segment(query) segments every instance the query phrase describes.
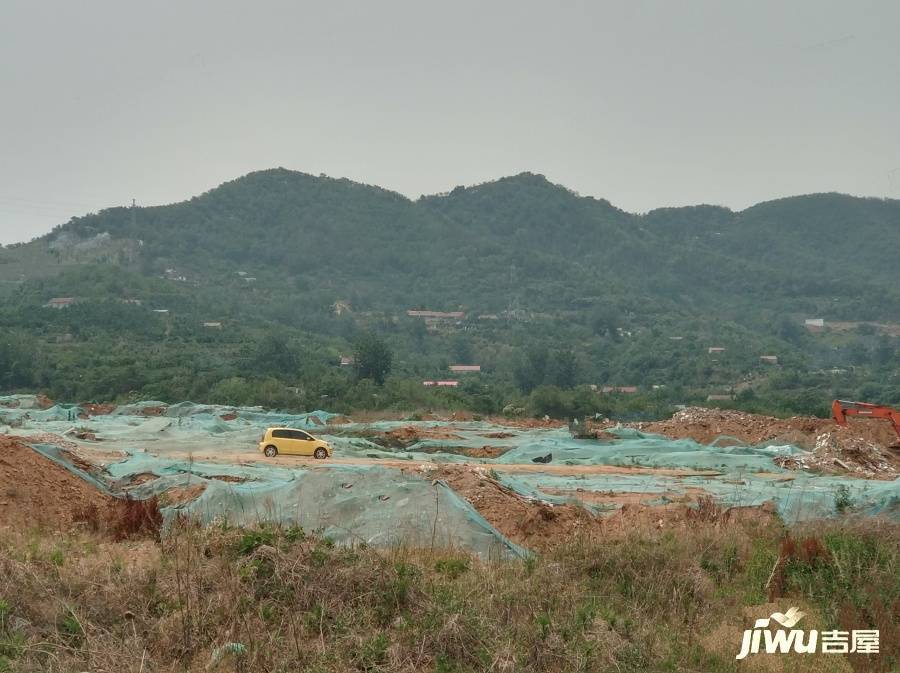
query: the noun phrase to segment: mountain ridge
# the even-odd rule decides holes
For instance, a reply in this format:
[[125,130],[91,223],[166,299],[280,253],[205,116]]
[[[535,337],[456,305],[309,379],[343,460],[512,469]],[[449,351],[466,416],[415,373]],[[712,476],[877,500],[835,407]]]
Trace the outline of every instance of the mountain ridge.
[[[376,186],[275,168],[244,175],[188,200],[165,206],[114,208],[75,218],[33,242],[0,251],[0,326],[15,333],[22,353],[39,347],[39,355],[8,355],[10,363],[36,363],[8,381],[45,382],[51,392],[72,397],[121,395],[138,388],[151,397],[234,400],[285,399],[280,385],[309,389],[309,405],[340,390],[363,406],[377,393],[352,387],[345,370],[334,370],[362,333],[376,332],[391,344],[399,377],[405,377],[403,399],[417,400],[415,380],[443,376],[450,361],[483,363],[494,411],[542,383],[671,386],[673,402],[684,385],[698,401],[748,380],[764,381],[773,391],[796,390],[800,380],[824,389],[820,369],[858,370],[857,384],[876,382],[893,396],[891,332],[900,321],[900,294],[893,254],[900,246],[900,201],[825,194],[773,200],[739,212],[711,205],[656,209],[644,214],[628,213],[604,199],[585,197],[530,172],[414,200]],[[819,340],[802,327],[810,316],[851,324],[866,321],[885,325]],[[427,324],[406,314],[411,309],[465,312],[459,322]],[[262,355],[284,347],[294,353],[291,372],[274,371]],[[58,311],[42,308],[52,297],[75,297],[74,306]],[[777,355],[779,365],[760,371],[760,355]],[[727,346],[727,358],[710,358],[707,348]],[[223,375],[255,383],[220,385]],[[473,395],[486,394],[474,379],[466,385]],[[547,352],[559,363],[559,372],[549,369]],[[855,395],[853,388],[833,390],[834,395]],[[221,391],[245,390],[242,398]]]
[[[138,210],[149,210],[204,202],[225,195],[230,191],[241,186],[265,184],[264,180],[280,179],[283,185],[286,179],[299,180],[322,185],[337,185],[344,188],[369,190],[373,193],[398,201],[414,204],[455,197],[465,194],[482,193],[511,184],[539,184],[545,188],[550,187],[571,197],[607,207],[613,211],[642,220],[664,214],[687,214],[693,211],[706,210],[733,215],[740,215],[773,205],[803,201],[810,202],[838,199],[846,203],[899,205],[900,200],[887,197],[851,195],[835,191],[815,192],[767,199],[738,210],[720,204],[704,203],[676,206],[661,206],[645,211],[630,211],[617,207],[608,198],[581,194],[559,183],[549,180],[544,174],[526,171],[471,185],[460,185],[448,191],[422,195],[413,198],[400,192],[373,184],[356,181],[343,177],[333,177],[322,174],[318,175],[280,167],[252,171],[227,181],[198,194],[171,203],[137,206]],[[72,222],[112,212],[131,212],[131,206],[111,206],[97,211],[75,216],[46,233],[30,240],[42,240],[52,237],[54,233]],[[28,242],[20,242],[6,247],[24,244]]]

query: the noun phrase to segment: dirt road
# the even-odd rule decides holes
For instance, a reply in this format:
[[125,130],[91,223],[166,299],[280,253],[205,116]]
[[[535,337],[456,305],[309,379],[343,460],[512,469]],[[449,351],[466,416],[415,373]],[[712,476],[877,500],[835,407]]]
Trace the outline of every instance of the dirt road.
[[402,469],[424,466],[435,469],[448,465],[456,465],[470,467],[481,467],[505,473],[531,473],[535,472],[562,475],[607,474],[648,474],[673,477],[702,476],[716,476],[722,472],[710,470],[663,468],[648,468],[628,466],[593,465],[539,464],[531,463],[513,464],[469,462],[453,463],[439,463],[430,461],[364,458],[331,458],[323,461],[301,456],[280,456],[270,459],[255,451],[230,451],[226,453],[214,450],[190,452],[168,451],[157,453],[149,449],[148,454],[169,459],[228,464],[255,464],[285,467],[326,468],[334,466],[378,466]]

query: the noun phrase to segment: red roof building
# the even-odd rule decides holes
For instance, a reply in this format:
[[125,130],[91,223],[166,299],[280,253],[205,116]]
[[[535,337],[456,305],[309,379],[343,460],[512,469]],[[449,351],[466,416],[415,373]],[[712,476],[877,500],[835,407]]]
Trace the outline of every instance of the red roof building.
[[76,300],[72,297],[59,297],[55,298],[51,298],[45,305],[45,307],[55,308],[58,309],[65,308],[74,304]]

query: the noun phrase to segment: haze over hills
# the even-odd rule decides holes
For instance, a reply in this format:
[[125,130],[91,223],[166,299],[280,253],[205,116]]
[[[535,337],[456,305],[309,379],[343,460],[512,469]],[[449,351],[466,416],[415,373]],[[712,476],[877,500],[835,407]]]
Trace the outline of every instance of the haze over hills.
[[[233,350],[263,334],[282,329],[317,352],[284,379],[321,375],[360,332],[375,330],[391,341],[398,356],[395,372],[414,377],[434,375],[448,361],[465,356],[487,362],[500,382],[513,383],[527,351],[542,348],[572,351],[578,372],[560,377],[557,383],[681,384],[706,392],[755,376],[759,355],[773,350],[799,371],[850,364],[854,348],[875,349],[873,334],[865,344],[811,341],[802,329],[803,317],[886,323],[900,321],[900,298],[894,253],[900,246],[900,201],[818,194],[768,201],[739,212],[710,205],[659,209],[640,215],[622,211],[605,200],[580,196],[531,172],[415,200],[377,187],[280,169],[254,172],[182,203],[156,207],[114,208],[75,218],[38,240],[0,250],[0,273],[6,290],[4,326],[42,339],[71,338],[74,331],[111,339],[123,329],[171,344],[179,339],[209,356],[211,352],[244,376],[252,375]],[[466,324],[434,326],[429,340],[404,313],[413,308],[466,311]],[[80,305],[50,318],[34,311],[53,296],[77,297]],[[731,345],[736,359],[710,370],[705,347],[721,341]],[[231,321],[215,347],[197,346],[210,336],[196,328],[201,321]],[[162,328],[151,308],[170,311],[170,324]],[[523,392],[554,378],[543,374],[520,388]],[[102,307],[109,319],[86,317]],[[690,340],[691,348],[673,343],[670,337]],[[33,373],[17,382],[43,380]]]

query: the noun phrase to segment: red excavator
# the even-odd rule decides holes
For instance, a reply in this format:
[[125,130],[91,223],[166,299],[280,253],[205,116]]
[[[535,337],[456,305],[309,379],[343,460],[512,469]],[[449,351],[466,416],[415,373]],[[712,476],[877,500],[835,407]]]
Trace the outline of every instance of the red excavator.
[[847,416],[859,416],[873,418],[885,419],[890,421],[899,438],[900,438],[900,412],[889,407],[869,403],[848,401],[839,400],[835,400],[832,405],[832,416],[836,423],[843,426],[848,425]]

